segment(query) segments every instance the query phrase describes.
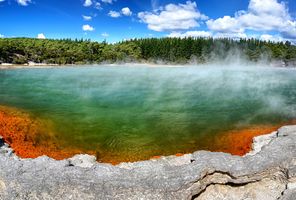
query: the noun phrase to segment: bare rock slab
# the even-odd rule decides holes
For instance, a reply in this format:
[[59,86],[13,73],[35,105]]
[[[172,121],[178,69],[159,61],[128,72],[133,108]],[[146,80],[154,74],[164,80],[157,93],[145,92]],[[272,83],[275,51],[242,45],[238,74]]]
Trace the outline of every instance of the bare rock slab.
[[95,157],[86,155],[77,155],[70,159],[59,161],[54,160],[45,156],[34,159],[21,159],[12,154],[8,154],[9,147],[3,144],[0,149],[0,200],[47,199],[79,200],[106,199],[163,199],[168,200],[173,199],[220,200],[274,200],[278,199],[285,200],[295,200],[296,168],[296,126],[286,126],[269,135],[259,137],[254,139],[254,151],[246,156],[241,157],[223,153],[200,151],[180,157],[170,156],[155,160],[121,164],[116,166],[95,162]]
[[95,156],[87,155],[76,155],[72,157],[73,158],[68,159],[69,163],[69,166],[75,166],[85,168],[89,168],[96,164],[96,158]]

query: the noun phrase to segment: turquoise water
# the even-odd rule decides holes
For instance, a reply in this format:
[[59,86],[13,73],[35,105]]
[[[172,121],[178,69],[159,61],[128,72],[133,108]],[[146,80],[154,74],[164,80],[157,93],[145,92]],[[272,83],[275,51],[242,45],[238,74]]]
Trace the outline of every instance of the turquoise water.
[[91,66],[87,67],[64,67],[41,69],[24,69],[0,70],[0,104],[25,109],[37,117],[52,121],[54,125],[54,131],[62,147],[75,147],[86,151],[95,150],[98,155],[142,157],[147,157],[155,155],[165,155],[202,149],[213,149],[211,142],[203,142],[207,138],[217,137],[223,132],[252,125],[273,124],[283,123],[296,118],[296,69],[288,69],[257,67],[177,67],[171,68],[167,67],[121,66]]

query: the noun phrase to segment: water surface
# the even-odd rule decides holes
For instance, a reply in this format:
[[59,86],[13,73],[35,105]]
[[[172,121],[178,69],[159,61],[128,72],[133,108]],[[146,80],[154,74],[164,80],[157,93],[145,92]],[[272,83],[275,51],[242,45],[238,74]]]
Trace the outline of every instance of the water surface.
[[270,125],[286,123],[296,118],[296,71],[292,69],[257,67],[221,67],[217,66],[205,67],[177,67],[173,68],[163,67],[125,66],[92,66],[87,67],[68,67],[37,69],[24,69],[0,70],[0,105],[10,106],[26,110],[36,117],[53,122],[53,131],[60,144],[61,148],[75,147],[84,151],[95,151],[99,157],[107,157],[111,159],[134,160],[146,159],[155,155],[168,155],[178,153],[185,153],[201,149],[208,150],[215,150],[215,138],[228,131],[247,128],[253,126]]

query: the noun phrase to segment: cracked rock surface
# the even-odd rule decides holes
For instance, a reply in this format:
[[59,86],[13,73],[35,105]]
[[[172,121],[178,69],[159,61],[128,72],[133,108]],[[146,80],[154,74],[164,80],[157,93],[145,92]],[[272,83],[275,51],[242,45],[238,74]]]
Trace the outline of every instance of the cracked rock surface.
[[153,160],[131,163],[125,163],[115,166],[95,162],[95,158],[87,155],[77,155],[72,158],[60,161],[53,160],[45,156],[34,159],[21,159],[14,155],[12,150],[0,139],[0,200],[47,199],[81,199],[85,200],[92,199],[176,199],[215,200],[219,199],[228,200],[296,200],[296,126],[286,126],[271,134],[254,138],[253,151],[243,157],[233,156],[229,154],[200,151],[180,157],[171,156]]

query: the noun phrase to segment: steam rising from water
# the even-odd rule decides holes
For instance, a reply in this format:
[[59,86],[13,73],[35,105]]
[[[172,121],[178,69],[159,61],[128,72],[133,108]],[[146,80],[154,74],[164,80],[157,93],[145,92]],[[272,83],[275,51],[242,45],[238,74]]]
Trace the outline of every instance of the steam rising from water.
[[202,149],[209,149],[211,144],[205,144],[201,141],[206,137],[212,137],[229,130],[247,127],[251,125],[274,124],[285,122],[296,118],[296,70],[290,69],[252,66],[230,67],[215,65],[207,66],[165,67],[134,66],[104,66],[73,68],[36,69],[4,70],[0,71],[0,104],[18,107],[28,110],[38,117],[49,119],[55,123],[55,131],[65,146],[74,145],[79,148],[90,150],[95,150],[101,154],[109,153],[113,156],[124,154],[135,156],[145,153],[149,155],[158,155],[171,154],[184,151]]

